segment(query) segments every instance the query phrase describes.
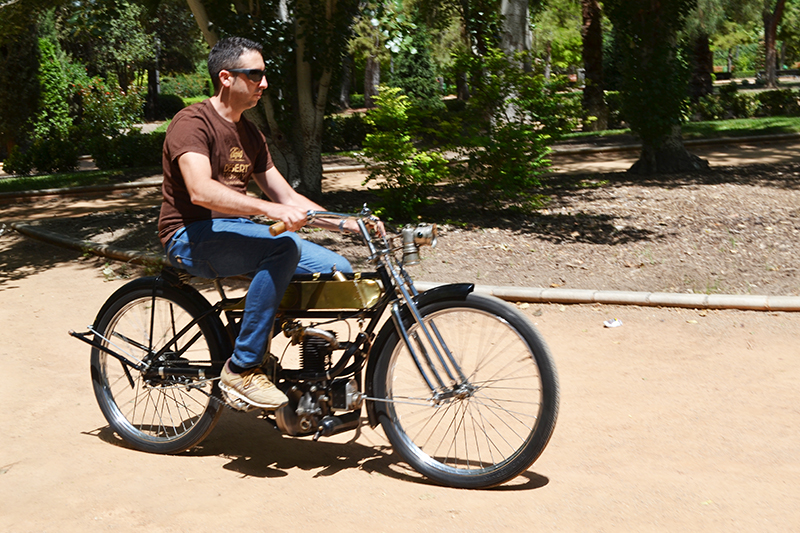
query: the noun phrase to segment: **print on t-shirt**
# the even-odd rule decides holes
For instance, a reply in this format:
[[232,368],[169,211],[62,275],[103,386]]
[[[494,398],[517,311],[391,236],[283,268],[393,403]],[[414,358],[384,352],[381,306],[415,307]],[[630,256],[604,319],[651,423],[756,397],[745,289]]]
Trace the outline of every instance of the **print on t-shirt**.
[[243,148],[237,147],[231,147],[229,155],[229,161],[224,165],[223,174],[220,181],[226,185],[237,184],[244,184],[246,176],[251,165],[245,161]]

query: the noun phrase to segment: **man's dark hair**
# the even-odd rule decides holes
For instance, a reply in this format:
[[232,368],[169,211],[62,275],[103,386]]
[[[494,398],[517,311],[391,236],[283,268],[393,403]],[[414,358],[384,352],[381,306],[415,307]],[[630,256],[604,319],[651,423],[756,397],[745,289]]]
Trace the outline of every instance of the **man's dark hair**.
[[262,45],[254,41],[240,37],[229,37],[220,40],[215,44],[210,53],[208,59],[208,71],[211,77],[215,93],[219,91],[220,86],[219,73],[223,70],[238,67],[239,59],[246,51],[253,51],[262,52]]

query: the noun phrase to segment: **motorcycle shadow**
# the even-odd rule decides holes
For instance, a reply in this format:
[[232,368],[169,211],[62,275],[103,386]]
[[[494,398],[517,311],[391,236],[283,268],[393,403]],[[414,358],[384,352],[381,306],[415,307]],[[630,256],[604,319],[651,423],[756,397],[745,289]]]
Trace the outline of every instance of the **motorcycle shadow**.
[[[313,477],[327,477],[351,469],[361,470],[370,474],[378,474],[402,481],[437,486],[412,469],[397,455],[392,453],[392,448],[380,429],[371,430],[364,419],[362,428],[315,441],[310,437],[289,437],[283,435],[269,423],[251,413],[225,412],[211,434],[201,443],[181,455],[191,457],[219,456],[230,460],[222,467],[244,476],[260,478],[278,478],[288,476],[291,470],[318,471]],[[486,490],[501,491],[531,490],[543,487],[550,482],[547,477],[528,471],[509,483]],[[123,447],[128,446],[107,426],[89,433],[106,442]]]

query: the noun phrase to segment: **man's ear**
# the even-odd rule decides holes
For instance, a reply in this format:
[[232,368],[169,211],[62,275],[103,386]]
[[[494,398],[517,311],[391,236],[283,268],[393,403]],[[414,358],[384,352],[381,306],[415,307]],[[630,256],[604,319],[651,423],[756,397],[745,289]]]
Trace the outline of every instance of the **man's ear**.
[[225,70],[221,70],[218,75],[221,87],[229,87],[232,83],[233,74]]

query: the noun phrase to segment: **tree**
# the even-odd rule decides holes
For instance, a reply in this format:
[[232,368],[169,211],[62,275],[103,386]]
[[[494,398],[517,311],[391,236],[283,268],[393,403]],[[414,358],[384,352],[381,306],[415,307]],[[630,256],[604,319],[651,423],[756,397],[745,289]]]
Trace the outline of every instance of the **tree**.
[[545,66],[545,76],[548,80],[552,70],[563,74],[569,72],[576,74],[575,69],[581,62],[582,39],[581,35],[582,21],[580,0],[551,0],[538,9],[534,18],[535,23],[534,36],[534,49],[543,59]]
[[710,46],[711,42],[710,36],[718,32],[725,19],[725,9],[730,0],[698,0],[697,5],[692,14],[688,17],[684,32],[691,65],[691,79],[689,87],[690,98],[695,102],[700,98],[713,92],[713,82],[712,78],[713,66],[713,53]]
[[61,0],[28,0],[24,2],[8,3],[0,4],[0,141],[9,152],[16,145],[25,139],[31,126],[29,119],[35,114],[39,100],[39,49],[36,28],[40,15],[60,4]]
[[776,36],[784,11],[786,0],[764,0],[763,6],[762,17],[764,28],[765,56],[765,83],[767,87],[772,88],[777,87],[777,78],[776,69],[777,65],[776,44]]
[[642,148],[639,160],[628,171],[632,173],[647,174],[674,172],[708,167],[708,163],[687,151],[680,136],[688,78],[688,69],[678,44],[678,33],[687,17],[696,6],[696,0],[669,0],[632,2],[625,0],[606,0],[604,4],[607,15],[615,27],[621,58],[621,72],[622,110],[633,132],[641,138]]
[[608,128],[608,108],[604,99],[603,50],[602,12],[599,0],[582,0],[582,26],[581,30],[582,42],[582,56],[584,68],[585,83],[583,93],[583,104],[586,114],[596,120],[584,121],[584,131],[601,131]]
[[90,75],[99,75],[107,80],[112,77],[126,93],[137,75],[145,72],[155,59],[155,50],[152,37],[144,29],[143,22],[146,18],[146,12],[143,5],[125,0],[78,0],[67,3],[59,12],[60,40],[64,48],[73,58],[82,62],[87,68]]
[[430,43],[425,26],[415,25],[406,47],[399,48],[393,59],[393,71],[390,78],[392,86],[401,88],[405,94],[411,98],[417,106],[431,110],[444,108],[441,91],[437,83],[437,78],[430,55]]
[[528,0],[502,0],[500,9],[502,17],[502,30],[501,48],[511,55],[517,52],[530,52],[532,44],[532,39]]
[[778,37],[783,43],[782,51],[783,51],[781,63],[786,64],[793,64],[800,61],[800,2],[788,2],[784,11],[782,23],[778,33]]
[[381,25],[382,19],[387,19],[383,3],[368,3],[362,10],[353,27],[353,35],[348,44],[348,51],[355,60],[364,63],[364,80],[363,91],[366,108],[375,108],[375,98],[378,94],[378,88],[381,82],[381,63],[389,60],[390,56],[385,46],[386,37],[381,31]]
[[[270,147],[276,165],[294,188],[311,197],[317,197],[321,194],[323,121],[329,92],[335,75],[339,71],[358,6],[358,0],[294,0],[252,0],[248,2],[220,0],[209,0],[200,4],[199,0],[187,0],[210,46],[219,36],[238,35],[262,43],[270,87],[264,92],[259,106],[248,114],[263,130],[267,130]],[[204,24],[204,18],[212,25]]]

